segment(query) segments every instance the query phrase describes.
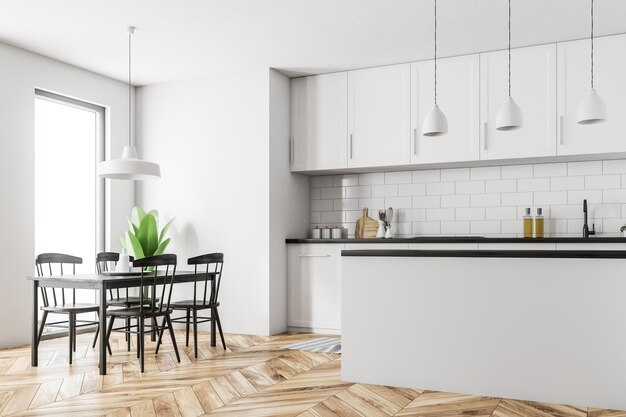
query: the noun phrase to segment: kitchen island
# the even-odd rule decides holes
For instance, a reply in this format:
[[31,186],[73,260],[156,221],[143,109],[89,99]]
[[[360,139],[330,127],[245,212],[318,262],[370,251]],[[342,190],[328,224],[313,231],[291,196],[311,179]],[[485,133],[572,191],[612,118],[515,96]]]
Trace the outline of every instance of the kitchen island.
[[582,404],[605,408],[626,409],[626,255],[626,250],[591,250],[581,244],[578,250],[425,250],[391,249],[343,250],[341,254],[341,281],[342,379],[346,381],[401,386],[557,403]]

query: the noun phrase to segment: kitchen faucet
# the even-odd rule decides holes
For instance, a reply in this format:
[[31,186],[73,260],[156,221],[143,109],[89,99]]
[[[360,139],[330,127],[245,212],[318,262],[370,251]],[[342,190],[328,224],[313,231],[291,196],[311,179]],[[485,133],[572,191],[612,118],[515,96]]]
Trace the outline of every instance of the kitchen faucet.
[[588,225],[588,215],[587,200],[585,199],[584,198],[583,203],[584,222],[583,229],[583,238],[589,238],[590,235],[594,235],[596,234],[595,229],[595,224],[592,225],[592,229],[590,232]]

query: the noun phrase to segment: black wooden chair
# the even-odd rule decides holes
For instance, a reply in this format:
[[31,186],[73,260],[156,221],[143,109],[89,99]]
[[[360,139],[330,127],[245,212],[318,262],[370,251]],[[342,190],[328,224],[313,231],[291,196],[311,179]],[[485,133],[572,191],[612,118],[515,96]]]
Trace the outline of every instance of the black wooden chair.
[[[212,253],[198,256],[188,259],[188,265],[194,265],[194,270],[197,275],[198,268],[203,266],[206,274],[203,280],[195,280],[193,286],[193,299],[173,302],[169,306],[174,310],[183,310],[187,313],[185,316],[172,319],[173,322],[186,324],[186,346],[189,346],[189,333],[191,320],[193,320],[194,352],[197,359],[198,355],[197,328],[198,323],[213,322],[212,333],[211,337],[212,341],[211,345],[215,347],[215,323],[218,327],[223,348],[226,349],[226,345],[224,336],[218,311],[219,303],[218,298],[221,280],[224,257],[223,253]],[[210,310],[210,317],[199,317],[197,312],[201,310]],[[200,282],[200,295],[198,286]]]
[[[41,340],[43,331],[46,326],[50,327],[68,329],[69,339],[69,363],[72,364],[72,359],[73,353],[76,349],[76,330],[80,327],[96,325],[98,330],[99,321],[87,320],[78,320],[76,315],[84,313],[94,313],[98,314],[99,308],[98,304],[84,303],[76,303],[76,290],[71,288],[71,294],[66,295],[66,289],[62,288],[40,287],[43,305],[41,309],[43,312],[37,339],[37,345]],[[75,275],[76,264],[82,264],[82,258],[69,255],[57,253],[42,253],[37,256],[35,262],[38,276],[43,277],[46,269],[50,276],[55,275],[53,272],[53,265],[58,265],[58,275],[64,275],[63,265],[72,265],[72,275]],[[67,314],[69,320],[46,323],[49,313],[62,315]],[[111,352],[110,346],[108,346],[109,352]],[[47,264],[47,268],[43,267]]]
[[[141,267],[141,284],[139,290],[139,305],[110,310],[106,313],[110,316],[107,332],[107,341],[112,331],[118,331],[137,335],[137,352],[140,359],[140,370],[144,372],[145,319],[150,319],[152,324],[147,326],[153,331],[159,333],[159,340],[156,352],[157,354],[163,331],[168,328],[178,362],[181,362],[170,317],[171,312],[170,301],[176,271],[177,257],[173,253],[134,260],[133,267]],[[130,319],[137,319],[137,326],[114,328],[115,318]],[[158,326],[157,319],[163,317],[162,325]],[[144,294],[149,294],[145,298]],[[160,298],[161,302],[156,301]]]

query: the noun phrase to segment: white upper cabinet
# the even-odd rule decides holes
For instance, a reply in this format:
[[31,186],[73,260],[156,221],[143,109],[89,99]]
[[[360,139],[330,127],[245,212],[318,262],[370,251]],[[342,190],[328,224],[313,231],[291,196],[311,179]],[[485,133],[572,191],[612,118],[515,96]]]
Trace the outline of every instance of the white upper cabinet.
[[558,155],[590,154],[616,152],[626,152],[626,78],[626,34],[599,38],[594,39],[594,85],[597,92],[606,103],[607,113],[607,120],[603,123],[584,125],[577,124],[577,111],[579,103],[590,90],[591,64],[590,56],[591,50],[590,40],[575,41],[558,44],[558,112],[559,118]]
[[511,131],[497,131],[495,125],[497,113],[508,96],[508,54],[507,50],[481,54],[481,94],[480,99],[481,117],[481,140],[480,159],[485,160],[552,156],[556,155],[556,45],[552,44],[512,50],[511,64],[512,68],[512,96],[523,112],[523,128]]
[[348,131],[349,135],[348,152],[348,167],[375,167],[399,165],[408,165],[410,161],[410,64],[396,65],[348,72]]
[[292,79],[291,84],[291,171],[338,169],[347,168],[347,72]]
[[434,137],[423,136],[422,132],[423,122],[434,103],[434,61],[424,61],[411,64],[411,131],[412,135],[411,146],[411,163],[437,163],[479,160],[480,117],[479,112],[480,85],[479,54],[437,60],[437,80],[438,104],[448,120],[448,134]]

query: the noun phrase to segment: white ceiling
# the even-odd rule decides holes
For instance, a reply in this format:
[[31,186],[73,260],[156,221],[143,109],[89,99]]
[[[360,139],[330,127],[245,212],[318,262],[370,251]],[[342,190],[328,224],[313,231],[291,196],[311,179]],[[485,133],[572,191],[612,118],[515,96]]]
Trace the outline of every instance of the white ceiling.
[[[0,41],[125,81],[127,70],[127,27],[130,23],[138,28],[133,39],[135,84],[142,85],[244,70],[262,66],[278,68],[291,75],[319,73],[427,59],[432,56],[433,22],[433,0],[0,0]],[[507,0],[438,0],[439,54],[445,56],[505,48],[507,39]],[[589,37],[589,0],[513,0],[513,47]],[[596,33],[600,35],[626,32],[626,0],[596,0]]]

